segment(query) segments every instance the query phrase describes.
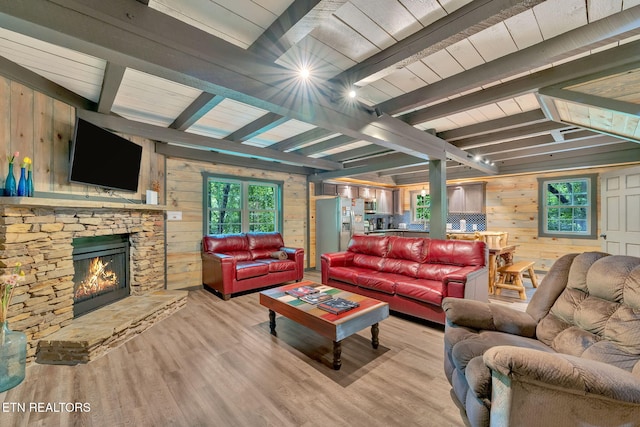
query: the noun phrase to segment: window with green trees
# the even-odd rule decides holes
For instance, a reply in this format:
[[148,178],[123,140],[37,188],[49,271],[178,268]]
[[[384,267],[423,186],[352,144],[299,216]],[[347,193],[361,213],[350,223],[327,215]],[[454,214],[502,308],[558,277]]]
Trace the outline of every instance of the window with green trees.
[[539,179],[539,189],[540,211],[539,232],[540,236],[557,237],[586,238],[594,238],[596,233],[596,175],[588,175],[576,177],[559,179]]
[[280,231],[281,212],[281,184],[276,182],[239,180],[240,179],[212,176],[207,176],[206,181],[206,198],[205,233],[210,234],[253,232],[263,232]]
[[431,210],[430,195],[425,193],[424,191],[414,191],[410,193],[411,197],[412,217],[412,223],[425,223],[430,220]]

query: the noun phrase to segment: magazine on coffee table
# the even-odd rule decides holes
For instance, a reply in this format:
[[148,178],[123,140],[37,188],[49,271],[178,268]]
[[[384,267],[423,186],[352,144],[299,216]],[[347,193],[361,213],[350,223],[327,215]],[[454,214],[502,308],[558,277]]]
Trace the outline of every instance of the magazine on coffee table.
[[314,287],[306,285],[298,287],[286,291],[286,293],[292,296],[299,298],[309,294],[318,293],[319,291]]
[[341,298],[335,298],[318,304],[318,307],[324,310],[334,314],[339,314],[347,311],[359,306],[358,302],[349,301],[345,299]]
[[299,299],[306,302],[310,304],[316,304],[330,300],[334,297],[324,292],[317,292],[315,293],[310,294],[300,297]]

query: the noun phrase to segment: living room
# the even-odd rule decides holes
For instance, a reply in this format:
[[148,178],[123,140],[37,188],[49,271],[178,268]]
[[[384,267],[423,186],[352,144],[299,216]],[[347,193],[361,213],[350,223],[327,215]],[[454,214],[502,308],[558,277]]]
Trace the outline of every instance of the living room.
[[[305,249],[305,279],[321,281],[315,265],[315,205],[322,182],[399,190],[402,214],[412,213],[413,196],[425,191],[435,194],[446,185],[484,183],[486,229],[506,232],[517,247],[516,259],[531,260],[541,278],[566,253],[604,250],[602,213],[593,218],[598,231],[589,237],[545,236],[540,234],[539,182],[593,176],[599,191],[602,176],[625,173],[640,164],[637,136],[637,112],[632,136],[617,137],[593,131],[572,140],[572,134],[587,131],[566,120],[559,129],[522,131],[527,139],[565,132],[571,148],[502,160],[494,142],[484,145],[488,159],[494,146],[499,173],[490,166],[469,166],[458,149],[473,153],[473,146],[461,144],[444,158],[446,181],[432,177],[438,160],[425,164],[425,152],[401,164],[376,163],[398,145],[389,134],[376,139],[386,151],[339,163],[326,160],[339,145],[326,145],[322,156],[301,144],[291,153],[284,143],[310,131],[298,123],[274,139],[281,149],[261,142],[242,143],[277,126],[291,107],[272,110],[271,122],[249,131],[237,139],[200,134],[198,149],[193,149],[195,134],[170,124],[186,106],[180,96],[194,100],[200,96],[193,88],[170,91],[164,86],[154,98],[143,94],[144,86],[171,79],[179,66],[142,67],[158,71],[151,79],[147,74],[134,75],[133,59],[114,60],[125,53],[110,54],[105,34],[92,54],[109,58],[103,75],[113,77],[111,69],[121,68],[121,97],[102,74],[92,97],[73,90],[96,83],[67,76],[55,82],[42,66],[19,65],[15,57],[5,61],[0,82],[3,132],[0,175],[4,180],[10,158],[17,152],[14,162],[17,174],[26,156],[32,161],[34,198],[0,198],[3,221],[2,263],[8,270],[18,261],[26,273],[23,290],[14,295],[10,326],[29,333],[29,365],[24,383],[2,395],[2,417],[17,425],[57,424],[104,425],[253,425],[258,424],[313,425],[328,421],[341,425],[464,425],[459,410],[449,395],[450,387],[443,373],[443,326],[396,314],[380,324],[380,350],[372,350],[364,333],[344,344],[343,369],[334,372],[328,365],[332,343],[304,332],[298,324],[282,320],[277,339],[270,335],[267,310],[259,305],[257,293],[243,294],[226,301],[202,288],[202,245],[207,213],[207,177],[276,183],[281,190],[278,225],[287,246]],[[68,303],[57,300],[69,279],[71,240],[88,231],[98,235],[127,233],[134,244],[132,295],[156,290],[188,292],[185,309],[174,311],[156,325],[90,363],[71,366],[37,364],[35,342],[56,332],[71,321]],[[77,117],[83,117],[143,148],[137,191],[118,191],[69,181],[70,158]],[[2,5],[2,30],[35,36],[44,15],[25,16],[18,5]],[[156,18],[144,2],[122,1],[110,6],[95,5],[99,13],[116,15],[125,22]],[[63,25],[63,10],[83,10],[76,2],[41,2],[42,7],[62,28],[80,22],[75,14]],[[257,102],[255,88],[248,88],[246,95],[231,97],[236,100],[246,97],[249,107],[237,116],[260,118],[259,106],[278,104],[272,92]],[[478,136],[519,127],[496,122],[507,118],[487,116],[476,123],[464,123],[460,130],[474,125]],[[593,53],[607,40],[626,40],[615,48],[628,48],[638,27],[594,40]],[[232,92],[209,74],[195,85],[221,97]],[[228,109],[213,125],[229,132],[243,129]],[[639,13],[637,5],[626,2],[609,15],[631,19]],[[130,102],[155,119],[143,124],[128,118]],[[401,130],[408,140],[406,150],[417,151],[413,132],[393,122],[388,129]],[[59,240],[57,246],[46,251],[36,241],[45,234]],[[352,141],[360,131],[358,121],[340,125]],[[432,232],[446,233],[446,208],[438,223],[432,217]],[[28,296],[40,319],[18,311]],[[415,12],[429,2],[409,0],[395,2]],[[42,42],[73,46],[45,31]],[[228,67],[245,76],[246,57]],[[456,125],[436,134],[455,140]],[[157,191],[157,204],[147,203],[147,190]],[[604,202],[598,190],[592,203],[600,210]],[[391,117],[364,112],[373,122]],[[45,57],[42,61],[68,66],[69,62]],[[503,152],[518,151],[512,139]],[[103,102],[118,107],[105,114]],[[436,148],[428,148],[426,155],[436,159]],[[526,126],[548,122],[538,117]],[[477,130],[488,122],[497,128]],[[397,168],[407,168],[402,174],[390,175]],[[177,79],[184,86],[193,76]],[[103,160],[99,151],[95,153],[96,164]],[[61,221],[66,214],[76,223]],[[555,144],[539,141],[540,148]],[[185,121],[193,125],[198,114]],[[522,137],[521,144],[536,144]],[[45,299],[50,306],[39,311]],[[290,2],[280,2],[283,12]],[[132,16],[120,17],[124,9]],[[61,82],[69,79],[69,90]],[[71,411],[63,403],[74,403]]]

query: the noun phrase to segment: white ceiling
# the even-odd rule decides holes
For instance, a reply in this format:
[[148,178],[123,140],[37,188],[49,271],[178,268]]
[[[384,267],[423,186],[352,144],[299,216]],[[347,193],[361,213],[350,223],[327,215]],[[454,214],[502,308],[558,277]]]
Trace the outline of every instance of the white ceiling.
[[[404,141],[419,141],[424,134],[426,146],[437,140],[426,132],[412,133],[405,123],[444,139],[451,175],[468,176],[515,171],[524,158],[543,164],[545,153],[560,151],[521,151],[535,146],[509,147],[515,141],[547,135],[558,142],[558,129],[575,133],[575,126],[558,124],[555,129],[524,129],[550,120],[550,116],[520,124],[516,118],[541,110],[536,80],[543,86],[563,80],[553,72],[566,73],[565,64],[615,50],[640,38],[640,0],[559,0],[508,2],[497,0],[320,0],[185,0],[113,1],[109,6],[90,0],[92,12],[80,11],[107,25],[134,31],[138,22],[140,36],[166,44],[168,55],[181,46],[197,59],[199,46],[205,44],[211,51],[200,54],[216,56],[220,64],[245,64],[240,73],[259,82],[279,81],[281,102],[302,97],[299,91],[308,90],[337,113],[345,112],[345,121],[324,132],[308,111],[289,115],[268,107],[273,97],[260,97],[261,91],[228,84],[222,94],[204,90],[201,84],[188,84],[197,78],[179,64],[165,75],[155,72],[142,47],[136,59],[129,53],[110,53],[112,38],[117,41],[117,34],[98,35],[91,41],[63,27],[65,14],[80,8],[71,0],[63,0],[52,6],[45,0],[37,0],[43,13],[51,6],[49,29],[64,35],[53,39],[40,30],[37,4],[29,17],[11,6],[0,6],[0,56],[96,104],[104,100],[110,64],[125,68],[107,112],[134,121],[168,129],[198,98],[218,96],[185,132],[229,143],[229,154],[237,144],[271,150],[252,156],[296,166],[296,155],[336,162],[340,167],[313,167],[300,171],[317,172],[327,179],[347,177],[399,184],[426,180],[426,166],[412,171],[410,159],[422,164],[433,152],[415,155],[421,145]],[[625,122],[627,140],[609,137],[631,162],[640,158],[628,140],[640,139],[640,126],[628,133],[633,117]],[[385,123],[390,133],[380,136],[360,124],[361,112],[376,122],[375,108],[389,117]],[[501,162],[489,170],[466,162],[466,153]],[[404,152],[407,164],[390,168],[380,153]],[[293,73],[305,65],[312,74],[311,88],[297,83]],[[350,114],[356,107],[341,100],[343,90],[357,88],[357,113]],[[523,125],[522,133],[491,139],[485,135],[502,131]],[[262,78],[263,64],[272,64],[277,75]],[[352,174],[344,171],[362,163],[371,165]],[[195,40],[187,26],[207,32]],[[193,150],[211,150],[210,145],[186,144]],[[640,48],[634,50],[636,57],[624,58],[627,63],[640,60]],[[233,133],[254,127],[237,141]],[[593,156],[593,144],[585,143],[585,155]],[[316,4],[312,10],[295,14],[310,2]],[[214,75],[198,79],[219,85]],[[572,69],[571,73],[591,74],[590,69]],[[458,144],[455,134],[466,135],[464,144]],[[486,137],[477,143],[467,139],[482,134]],[[584,141],[601,134],[583,132]],[[376,172],[384,170],[397,169],[397,175]],[[32,26],[17,21],[33,19]],[[128,29],[127,18],[133,22],[134,30]],[[511,90],[516,83],[526,89]],[[293,154],[288,157],[279,157],[278,152]],[[173,72],[186,76],[172,79]],[[304,138],[316,129],[317,136]],[[121,64],[119,54],[128,55]],[[511,126],[502,123],[513,117]],[[248,151],[238,153],[246,160]],[[350,132],[337,131],[347,126]],[[374,154],[376,161],[365,160]]]

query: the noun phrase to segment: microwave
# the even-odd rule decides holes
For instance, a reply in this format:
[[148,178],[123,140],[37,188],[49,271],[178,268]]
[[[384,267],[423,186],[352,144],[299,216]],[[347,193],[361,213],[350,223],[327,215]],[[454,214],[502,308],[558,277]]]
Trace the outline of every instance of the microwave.
[[376,213],[377,208],[377,204],[376,200],[365,200],[364,203],[364,207],[365,213]]

